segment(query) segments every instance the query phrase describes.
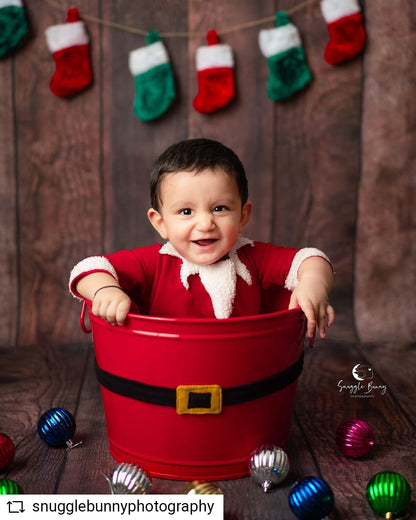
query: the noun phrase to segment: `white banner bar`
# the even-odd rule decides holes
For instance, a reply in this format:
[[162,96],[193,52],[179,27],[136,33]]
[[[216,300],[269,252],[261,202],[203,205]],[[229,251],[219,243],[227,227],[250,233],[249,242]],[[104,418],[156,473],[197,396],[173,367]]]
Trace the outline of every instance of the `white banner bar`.
[[0,519],[5,520],[109,520],[123,519],[166,520],[224,520],[224,495],[149,495],[0,495]]

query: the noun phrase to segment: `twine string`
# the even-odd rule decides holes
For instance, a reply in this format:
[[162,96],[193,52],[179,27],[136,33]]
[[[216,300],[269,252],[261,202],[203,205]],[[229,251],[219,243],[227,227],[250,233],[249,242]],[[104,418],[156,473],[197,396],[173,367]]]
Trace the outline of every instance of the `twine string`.
[[[148,31],[97,17],[81,12],[80,15],[83,20],[108,27],[143,36],[147,35]],[[267,17],[247,22],[232,26],[217,30],[216,31],[219,36],[230,33],[258,26],[275,21],[275,15]],[[205,37],[206,32],[158,32],[162,38],[184,38]],[[310,5],[317,3],[319,0],[306,0],[284,11],[289,15],[292,14]],[[42,0],[54,8],[66,12],[68,8],[55,0]]]

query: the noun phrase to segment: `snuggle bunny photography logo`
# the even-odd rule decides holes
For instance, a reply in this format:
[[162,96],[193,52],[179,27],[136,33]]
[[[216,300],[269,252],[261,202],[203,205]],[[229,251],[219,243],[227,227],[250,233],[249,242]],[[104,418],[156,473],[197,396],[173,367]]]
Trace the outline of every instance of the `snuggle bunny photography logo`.
[[352,367],[351,374],[353,378],[350,382],[340,379],[337,384],[338,390],[341,393],[347,392],[352,398],[373,398],[379,395],[385,395],[387,390],[387,386],[383,384],[379,384],[374,381],[374,369],[369,365],[358,363]]

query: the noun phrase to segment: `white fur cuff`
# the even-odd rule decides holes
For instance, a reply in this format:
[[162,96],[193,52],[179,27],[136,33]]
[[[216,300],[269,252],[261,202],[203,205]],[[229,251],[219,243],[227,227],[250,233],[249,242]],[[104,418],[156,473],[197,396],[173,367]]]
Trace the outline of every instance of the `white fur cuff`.
[[299,32],[297,28],[294,24],[291,23],[271,29],[261,30],[259,34],[259,46],[262,53],[266,58],[282,53],[292,48],[301,46],[302,44]]
[[341,18],[355,14],[361,11],[360,7],[357,0],[322,0],[320,5],[322,14],[326,22],[327,23],[331,23]]
[[323,252],[318,249],[314,248],[303,248],[297,252],[292,262],[291,267],[287,276],[284,287],[292,292],[299,282],[297,274],[300,266],[302,262],[308,258],[316,256],[321,257],[330,262],[329,258]]
[[0,8],[12,6],[17,7],[22,7],[22,1],[20,0],[0,0]]
[[93,256],[84,259],[77,263],[73,268],[70,274],[69,285],[69,290],[73,296],[79,298],[79,296],[74,290],[72,285],[74,281],[82,275],[91,272],[95,272],[99,271],[106,272],[114,277],[118,283],[118,277],[116,272],[113,266],[108,259],[102,256]]
[[132,75],[135,76],[146,72],[155,67],[169,62],[169,56],[163,42],[159,41],[134,50],[129,53],[129,69]]
[[46,39],[48,47],[51,53],[54,53],[60,50],[71,47],[76,46],[84,45],[89,43],[89,38],[83,21],[74,22],[56,25],[50,27],[45,30]]
[[196,49],[196,67],[197,71],[213,68],[220,68],[225,67],[232,68],[234,65],[232,50],[230,46],[226,44],[215,44],[217,45],[202,46]]

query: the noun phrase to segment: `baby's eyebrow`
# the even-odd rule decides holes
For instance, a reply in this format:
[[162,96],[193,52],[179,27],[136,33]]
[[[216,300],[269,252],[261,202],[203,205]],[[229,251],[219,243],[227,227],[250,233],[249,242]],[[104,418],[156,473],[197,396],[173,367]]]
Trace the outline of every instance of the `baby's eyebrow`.
[[231,198],[222,198],[224,199],[219,199],[217,203],[214,204],[216,205],[230,205],[234,203],[235,203],[235,199]]
[[183,200],[185,201],[178,200],[180,201],[176,201],[168,207],[170,208],[168,209],[180,209],[190,207],[193,205],[190,201]]

